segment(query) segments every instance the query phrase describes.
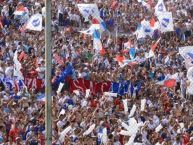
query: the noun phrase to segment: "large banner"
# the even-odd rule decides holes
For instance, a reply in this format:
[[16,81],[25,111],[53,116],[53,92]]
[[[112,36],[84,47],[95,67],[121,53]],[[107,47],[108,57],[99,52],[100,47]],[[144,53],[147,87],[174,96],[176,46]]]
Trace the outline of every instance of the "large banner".
[[92,16],[97,18],[101,16],[100,15],[98,8],[96,4],[78,4],[78,7],[81,14],[82,14],[86,21],[88,21],[89,16]]

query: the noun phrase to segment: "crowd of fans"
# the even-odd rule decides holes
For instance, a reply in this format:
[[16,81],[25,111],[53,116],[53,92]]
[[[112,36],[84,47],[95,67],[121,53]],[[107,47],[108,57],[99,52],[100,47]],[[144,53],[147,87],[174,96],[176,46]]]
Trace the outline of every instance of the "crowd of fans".
[[[154,36],[138,40],[134,33],[137,29],[138,24],[145,18],[149,20],[152,18],[157,19],[154,13],[154,8],[157,2],[156,0],[146,0],[150,4],[150,8],[144,7],[141,3],[136,0],[52,0],[52,53],[53,59],[49,61],[52,65],[52,115],[53,119],[52,126],[52,139],[53,145],[123,145],[133,138],[135,139],[131,145],[137,144],[146,145],[193,145],[193,99],[192,94],[187,93],[187,88],[190,83],[186,76],[187,70],[183,59],[178,52],[180,47],[187,46],[193,46],[193,0],[163,0],[168,11],[172,12],[174,21],[174,32],[161,33],[157,29]],[[0,0],[0,108],[0,145],[45,145],[45,109],[44,94],[45,62],[44,58],[45,48],[45,42],[44,29],[40,32],[26,30],[21,32],[21,27],[25,24],[25,19],[15,17],[14,12],[18,5],[23,5],[28,8],[30,15],[34,14],[38,12],[44,14],[45,9],[43,0]],[[134,92],[129,91],[116,97],[92,92],[88,95],[84,92],[79,91],[69,92],[69,79],[75,80],[80,78],[98,83],[107,82],[119,82],[123,80],[132,82],[136,87],[139,81],[141,85],[140,89],[134,89]],[[97,53],[93,48],[92,36],[84,35],[78,31],[89,28],[91,22],[86,22],[80,13],[77,4],[79,3],[96,3],[99,9],[101,17],[106,24],[108,30],[102,33],[103,52]],[[115,58],[119,55],[120,57],[130,58],[129,53],[125,52],[124,44],[129,41],[132,46],[136,48],[136,57],[141,58],[145,58],[145,53],[149,51],[152,45],[160,36],[161,38],[155,51],[155,57],[147,59],[143,62],[135,64],[128,65],[121,67]],[[18,59],[22,66],[21,71],[24,77],[23,87],[16,87],[21,84],[14,75],[14,54],[17,49],[18,55]],[[155,83],[168,75],[178,74],[176,85],[173,89]],[[130,125],[133,118],[140,125],[135,135],[126,135],[123,133],[125,129],[124,124]],[[61,92],[57,92],[61,80],[58,80],[64,71],[69,65],[73,65],[73,73],[61,81],[65,84]],[[146,99],[145,107],[144,111],[140,109],[142,99]],[[91,133],[85,135],[85,131],[94,124],[94,128]],[[136,106],[136,110],[132,116],[129,116],[134,105]],[[127,101],[128,111],[125,110],[123,101]],[[155,129],[160,125],[163,127],[159,130]],[[13,84],[8,84],[8,80]]]

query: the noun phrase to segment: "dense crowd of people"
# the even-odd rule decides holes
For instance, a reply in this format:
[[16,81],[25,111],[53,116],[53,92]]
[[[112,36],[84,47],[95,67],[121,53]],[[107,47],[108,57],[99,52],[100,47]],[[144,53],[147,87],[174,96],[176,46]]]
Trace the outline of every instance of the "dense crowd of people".
[[[187,77],[187,67],[193,66],[192,62],[187,66],[183,58],[179,53],[179,48],[186,46],[193,46],[193,0],[163,0],[167,10],[172,12],[174,24],[174,31],[170,32],[161,33],[159,29],[154,30],[153,38],[148,36],[141,39],[137,39],[135,32],[143,19],[157,21],[158,19],[154,13],[154,9],[157,2],[156,0],[146,0],[147,7],[143,5],[144,0],[52,0],[52,60],[49,61],[52,65],[52,88],[52,139],[53,145],[133,145],[137,144],[146,145],[193,145],[193,96],[188,89],[190,82]],[[45,41],[44,30],[39,31],[21,30],[29,17],[17,17],[14,13],[18,6],[22,5],[27,7],[30,16],[36,13],[40,13],[45,16],[44,0],[0,0],[0,109],[0,145],[45,145],[45,94],[44,90],[45,70]],[[93,37],[79,32],[89,28],[92,22],[92,17],[89,17],[89,21],[85,21],[77,6],[80,3],[96,3],[100,12],[100,16],[106,24],[106,30],[102,33],[101,40],[103,48],[98,53],[93,47]],[[123,60],[132,58],[127,47],[134,48],[136,52],[135,57],[144,61],[133,62],[122,66]],[[178,74],[174,86],[161,85],[157,83],[174,74]],[[15,66],[15,55],[21,65],[20,70],[24,79],[18,79],[14,72],[18,66]],[[145,56],[152,46],[159,38],[160,40],[155,49],[154,53],[155,57],[147,58]],[[115,85],[119,85],[123,83],[127,84],[117,91],[111,89],[116,89]],[[60,90],[61,91],[57,91],[61,84],[64,84]]]

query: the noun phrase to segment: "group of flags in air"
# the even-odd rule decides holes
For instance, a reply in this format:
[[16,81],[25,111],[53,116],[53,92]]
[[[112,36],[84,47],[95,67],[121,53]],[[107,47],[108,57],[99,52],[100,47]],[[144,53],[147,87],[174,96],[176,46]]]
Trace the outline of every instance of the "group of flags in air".
[[[155,30],[158,29],[163,33],[171,31],[174,31],[174,27],[173,23],[172,12],[167,11],[163,0],[158,0],[158,1],[154,9],[155,9],[155,15],[158,19],[158,21],[156,21],[153,17],[150,21],[145,19],[139,24],[137,29],[135,33],[134,33],[137,37],[137,39],[146,38],[144,37],[148,36],[152,37]],[[107,30],[106,24],[100,16],[100,13],[98,8],[96,4],[77,4],[77,6],[80,12],[86,21],[91,21],[91,25],[87,30],[79,31],[85,35],[89,35],[93,37],[93,48],[97,51],[95,52],[105,53],[101,40],[101,34],[105,31]],[[128,64],[131,63],[137,63],[145,61],[145,59],[149,58],[154,57],[154,52],[161,38],[159,38],[151,47],[150,51],[146,54],[144,59],[140,59],[136,57],[136,52],[135,48],[131,43],[130,41],[126,42],[123,46],[127,49],[123,51],[130,54],[130,58],[128,59],[127,59],[123,56],[117,55],[115,59],[115,60],[119,62],[120,66],[123,67]],[[29,18],[24,25],[24,26],[19,30],[24,31],[27,29],[35,31],[41,31],[43,28],[42,22],[43,18],[43,14],[36,13]],[[28,8],[22,5],[19,5],[14,13],[17,16],[24,17],[22,16],[28,15],[29,17],[29,13]],[[151,0],[147,2],[143,0],[138,0],[142,5],[148,8],[151,8]],[[17,75],[21,76],[20,72],[16,69]],[[117,3],[113,4],[113,5],[117,6]],[[17,59],[15,62],[18,63]]]

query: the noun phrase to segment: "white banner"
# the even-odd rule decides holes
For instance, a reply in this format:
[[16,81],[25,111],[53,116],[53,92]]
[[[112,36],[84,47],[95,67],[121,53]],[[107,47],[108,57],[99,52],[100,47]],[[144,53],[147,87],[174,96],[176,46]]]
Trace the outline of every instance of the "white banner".
[[96,4],[78,4],[78,7],[81,14],[82,14],[86,21],[88,21],[88,19],[90,15],[94,17],[100,17],[100,14],[98,8]]
[[38,13],[33,15],[32,15],[30,19],[29,19],[27,23],[26,28],[27,29],[35,31],[41,31],[43,29],[42,22],[42,15]]
[[167,11],[165,5],[164,6],[164,1],[163,0],[159,0],[156,6],[155,7],[155,15],[157,15],[157,16],[162,14],[162,13]]
[[160,14],[158,17],[160,24],[161,32],[164,33],[162,32],[167,32],[174,31],[174,26],[173,21],[172,12],[163,12],[161,16]]
[[186,60],[193,60],[193,58],[190,56],[193,56],[193,46],[187,46],[179,48],[179,52],[182,57]]

